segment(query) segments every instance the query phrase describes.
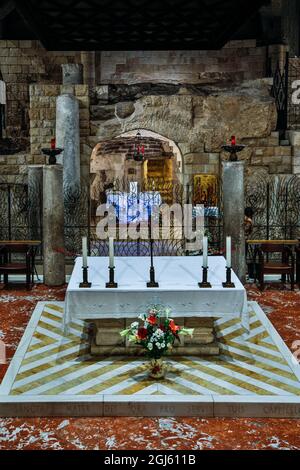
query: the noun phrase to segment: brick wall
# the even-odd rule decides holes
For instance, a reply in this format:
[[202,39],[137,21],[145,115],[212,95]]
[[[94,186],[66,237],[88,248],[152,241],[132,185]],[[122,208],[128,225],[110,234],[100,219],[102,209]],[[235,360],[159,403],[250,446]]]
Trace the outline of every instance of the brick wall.
[[7,137],[13,137],[28,136],[29,132],[29,119],[28,115],[29,105],[29,85],[33,83],[61,83],[61,70],[60,66],[62,63],[80,61],[80,52],[78,58],[76,53],[72,52],[47,52],[38,41],[10,41],[0,40],[0,68],[5,82],[7,86]]

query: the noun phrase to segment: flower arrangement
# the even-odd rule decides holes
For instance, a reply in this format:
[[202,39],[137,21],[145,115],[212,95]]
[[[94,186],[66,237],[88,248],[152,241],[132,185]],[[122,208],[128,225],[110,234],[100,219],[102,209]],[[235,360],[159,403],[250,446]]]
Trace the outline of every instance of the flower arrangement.
[[128,337],[129,341],[141,345],[144,349],[148,357],[154,360],[152,363],[156,369],[159,369],[159,365],[156,361],[160,359],[164,354],[172,349],[176,340],[180,341],[180,335],[188,335],[192,336],[194,330],[178,326],[173,319],[169,317],[170,309],[168,308],[156,305],[149,308],[147,313],[139,315],[139,319],[141,322],[136,321],[131,324],[129,328],[120,333],[122,337]]

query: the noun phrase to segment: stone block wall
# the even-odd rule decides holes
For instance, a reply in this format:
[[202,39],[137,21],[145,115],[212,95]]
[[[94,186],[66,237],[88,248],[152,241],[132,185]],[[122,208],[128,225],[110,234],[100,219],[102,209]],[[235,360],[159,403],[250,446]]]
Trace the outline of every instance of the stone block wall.
[[7,136],[17,138],[21,136],[28,137],[29,131],[29,86],[33,83],[61,83],[61,70],[60,65],[67,62],[80,61],[80,53],[70,52],[56,52],[46,51],[38,41],[24,41],[0,40],[0,68],[7,87]]
[[83,175],[87,175],[91,152],[86,153],[86,143],[87,139],[90,134],[89,91],[89,87],[85,85],[30,85],[30,133],[31,153],[34,164],[44,164],[47,158],[42,155],[41,148],[50,146],[51,137],[55,136],[56,114],[56,100],[59,95],[63,93],[71,93],[75,95],[79,102],[80,114],[80,130],[81,152],[82,171]]
[[269,137],[261,139],[243,139],[243,143],[247,145],[247,149],[243,152],[247,159],[248,164],[247,169],[248,173],[254,173],[258,171],[264,171],[269,174],[292,174],[293,163],[292,154],[292,146],[288,145],[280,145],[279,134],[278,132],[272,132]]
[[13,183],[17,182],[22,183],[26,181],[27,177],[27,171],[28,165],[34,163],[30,153],[25,153],[21,152],[14,155],[0,155],[0,182]]
[[265,77],[266,69],[266,47],[257,47],[255,39],[247,41],[231,41],[222,50],[202,51],[105,51],[101,53],[101,83],[123,83],[154,82],[177,83],[204,83],[208,78],[216,81],[223,80],[239,81]]
[[[7,136],[30,138],[30,149],[19,154],[0,157],[0,171],[3,178],[24,177],[27,164],[46,162],[40,151],[43,146],[48,146],[55,131],[55,116],[56,98],[60,93],[73,92],[80,101],[80,122],[82,175],[88,178],[91,153],[94,147],[101,141],[114,138],[126,131],[142,128],[150,130],[174,141],[182,153],[185,174],[189,176],[196,173],[219,173],[220,161],[224,156],[220,151],[220,147],[233,133],[249,147],[240,155],[254,171],[262,169],[271,173],[289,173],[300,167],[300,152],[296,149],[280,146],[278,135],[272,134],[276,120],[267,88],[271,85],[263,84],[264,91],[259,90],[260,85],[250,79],[264,77],[266,65],[266,47],[256,47],[255,41],[232,41],[219,51],[187,51],[99,52],[97,86],[80,85],[73,87],[62,86],[61,63],[81,62],[84,54],[80,52],[47,52],[38,41],[0,41],[0,67],[7,86]],[[269,55],[275,60],[284,58],[285,46],[269,46]]]

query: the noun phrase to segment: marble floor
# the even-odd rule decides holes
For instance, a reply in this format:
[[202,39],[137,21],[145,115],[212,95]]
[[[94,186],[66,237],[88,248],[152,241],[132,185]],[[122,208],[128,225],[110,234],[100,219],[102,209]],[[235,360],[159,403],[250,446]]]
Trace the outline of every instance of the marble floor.
[[[106,418],[12,418],[0,419],[0,448],[102,448],[106,449],[121,448],[168,448],[199,448],[300,448],[298,436],[299,420],[276,419],[180,418]],[[170,371],[169,383],[163,387],[152,386],[151,396],[167,394],[170,386],[173,395],[200,394],[212,389],[215,394],[238,394],[242,396],[250,392],[258,396],[281,395],[291,396],[299,391],[293,372],[281,361],[276,348],[260,324],[254,313],[251,318],[251,340],[244,349],[236,351],[236,343],[239,333],[235,325],[223,325],[224,336],[220,325],[219,335],[224,347],[218,370],[211,371],[209,361],[199,364],[197,359],[184,359],[172,364],[180,378],[179,384]],[[30,294],[14,290],[1,292],[0,315],[2,334],[9,346],[8,355],[13,353],[37,300],[47,300],[48,306],[43,313],[42,323],[35,331],[41,335],[46,324],[47,335],[33,338],[28,357],[19,372],[24,374],[14,381],[12,393],[18,396],[35,391],[41,386],[48,393],[56,387],[55,376],[48,377],[46,384],[38,383],[44,371],[38,370],[32,375],[32,364],[40,368],[30,360],[37,354],[42,355],[41,347],[55,349],[55,332],[60,320],[60,304],[51,301],[63,298],[64,289],[49,290],[38,285]],[[299,337],[299,292],[291,293],[287,291],[267,290],[262,294],[250,285],[248,291],[251,298],[258,301],[278,329],[282,326],[282,335],[289,347]],[[133,382],[129,383],[124,370],[122,382],[106,384],[104,380],[99,381],[99,371],[105,364],[96,370],[89,370],[91,386],[84,390],[85,394],[109,392],[109,394],[144,393],[146,384],[143,364],[133,364],[141,368],[134,377]],[[224,371],[225,358],[232,354],[242,355],[243,359],[235,357],[234,363],[227,361],[231,367]],[[82,393],[82,386],[71,370],[72,388]],[[127,438],[120,431],[120,426],[126,426],[130,431]],[[71,384],[66,380],[60,393],[65,394]],[[81,338],[80,347],[84,356],[84,342]],[[123,365],[118,362],[114,370],[119,370]],[[0,366],[3,375],[6,366]],[[76,361],[76,367],[80,366],[80,361]],[[254,442],[251,435],[256,436]],[[43,341],[48,342],[42,346]]]
[[[63,334],[63,322],[64,302],[39,302],[33,314],[20,345],[15,355],[11,369],[5,378],[4,383],[8,395],[15,397],[28,395],[35,397],[46,396],[53,397],[68,396],[73,401],[76,396],[114,396],[128,397],[132,403],[138,397],[143,397],[146,401],[153,402],[152,395],[166,395],[176,403],[176,397],[187,397],[190,402],[193,396],[246,396],[248,401],[250,396],[281,397],[300,397],[300,367],[292,364],[292,356],[287,357],[281,349],[285,345],[272,335],[271,326],[256,302],[249,302],[250,320],[250,335],[242,327],[239,319],[221,319],[215,322],[215,327],[221,351],[220,357],[205,358],[197,357],[189,357],[167,358],[168,372],[163,380],[148,379],[146,358],[135,359],[113,358],[97,359],[89,355],[88,325],[80,320],[71,323],[68,334]],[[119,412],[115,408],[115,416]]]

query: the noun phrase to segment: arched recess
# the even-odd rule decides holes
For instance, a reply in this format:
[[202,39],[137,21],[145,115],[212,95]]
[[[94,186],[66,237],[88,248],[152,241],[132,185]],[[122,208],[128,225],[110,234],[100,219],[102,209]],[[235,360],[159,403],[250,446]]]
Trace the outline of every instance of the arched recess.
[[[151,185],[169,184],[170,189],[175,183],[182,183],[183,160],[181,152],[179,148],[175,142],[162,135],[146,129],[137,128],[120,134],[108,140],[101,140],[94,148],[91,156],[90,171],[93,177],[93,181],[91,187],[91,194],[92,200],[99,199],[100,195],[112,182],[123,180],[137,182],[141,187],[149,185],[149,181]],[[142,163],[133,161],[133,152],[136,141],[137,132],[141,134],[140,141],[145,150],[145,161]]]
[[131,130],[123,133],[118,137],[134,137],[138,131],[140,133],[142,137],[151,137],[164,142],[167,142],[171,149],[173,154],[176,159],[177,168],[179,173],[182,173],[183,169],[183,163],[182,154],[177,144],[172,140],[156,132],[150,130],[144,129],[134,129],[136,130]]

